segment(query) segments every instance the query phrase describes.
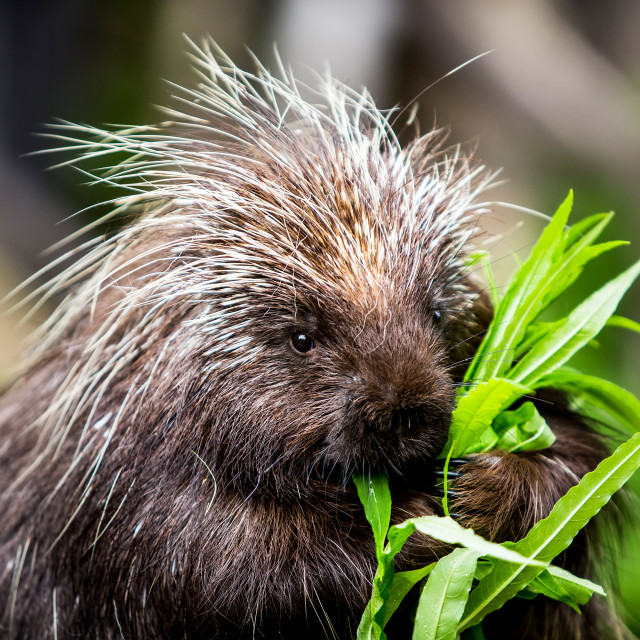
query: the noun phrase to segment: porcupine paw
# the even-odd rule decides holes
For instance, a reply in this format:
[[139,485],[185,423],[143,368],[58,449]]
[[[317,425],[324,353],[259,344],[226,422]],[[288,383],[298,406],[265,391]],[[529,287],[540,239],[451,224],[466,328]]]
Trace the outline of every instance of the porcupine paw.
[[[517,454],[493,451],[488,453],[476,454],[464,459],[451,459],[448,466],[447,481],[448,510],[450,515],[464,526],[472,528],[482,536],[495,540],[513,540],[523,537],[534,522],[539,511],[533,469],[527,460]],[[444,461],[439,461],[436,471],[436,494],[444,498]]]

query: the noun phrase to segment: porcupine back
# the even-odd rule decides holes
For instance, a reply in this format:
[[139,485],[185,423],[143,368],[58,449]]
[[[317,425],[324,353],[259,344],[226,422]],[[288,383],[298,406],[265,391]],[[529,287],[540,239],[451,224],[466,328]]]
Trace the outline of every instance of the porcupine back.
[[[315,606],[329,598],[342,613],[356,614],[366,597],[374,561],[363,552],[370,536],[347,480],[354,469],[383,468],[399,475],[434,458],[446,441],[457,371],[470,355],[490,312],[463,268],[484,205],[477,198],[491,178],[456,148],[443,150],[441,133],[431,131],[403,149],[367,93],[354,93],[328,76],[311,101],[302,98],[297,84],[284,69],[277,78],[259,65],[256,76],[245,72],[207,44],[194,57],[201,79],[196,90],[179,89],[185,112],[167,110],[172,120],[151,127],[105,130],[60,123],[56,136],[83,159],[116,157],[120,162],[100,179],[126,186],[132,194],[114,202],[111,216],[132,217],[130,224],[98,244],[38,294],[66,296],[42,329],[23,375],[0,401],[0,530],[0,604],[5,604],[1,627],[14,637],[64,637],[66,633],[143,637],[208,637],[227,623],[260,634],[266,620],[302,617],[307,602]],[[292,349],[292,335],[306,339],[310,352]]]

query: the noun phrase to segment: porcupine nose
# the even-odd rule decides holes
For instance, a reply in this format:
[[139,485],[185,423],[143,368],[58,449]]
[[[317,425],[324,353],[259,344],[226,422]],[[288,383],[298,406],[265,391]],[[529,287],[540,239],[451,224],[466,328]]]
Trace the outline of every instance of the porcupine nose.
[[419,427],[421,418],[421,416],[419,408],[411,406],[405,407],[403,406],[392,411],[389,423],[389,427],[392,432],[401,432],[405,430],[410,431],[412,422],[413,420],[414,427]]
[[426,430],[433,430],[437,425],[441,429],[448,429],[448,419],[453,398],[453,389],[448,378],[444,375],[430,358],[414,358],[392,362],[390,366],[372,369],[365,383],[359,406],[359,410],[363,432],[395,439],[411,434],[415,436]]
[[406,431],[419,430],[429,418],[429,390],[430,386],[426,380],[409,381],[405,380],[397,380],[395,381],[387,381],[381,385],[371,384],[368,393],[367,403],[369,410],[367,412],[371,427],[377,432],[401,435]]
[[447,439],[453,402],[453,390],[450,385],[440,384],[437,374],[428,371],[419,376],[411,366],[412,375],[389,376],[379,370],[370,376],[353,398],[338,453],[344,458],[352,456],[369,464],[397,469],[414,460],[434,459],[441,450]]
[[446,442],[452,413],[455,389],[445,363],[444,353],[430,332],[405,313],[397,313],[394,323],[387,326],[381,322],[379,327],[374,325],[358,336],[359,352],[348,362],[353,368],[352,382],[346,390],[345,409],[336,439],[331,446],[332,455],[346,460],[352,458],[376,466],[395,467],[415,459],[435,458]]

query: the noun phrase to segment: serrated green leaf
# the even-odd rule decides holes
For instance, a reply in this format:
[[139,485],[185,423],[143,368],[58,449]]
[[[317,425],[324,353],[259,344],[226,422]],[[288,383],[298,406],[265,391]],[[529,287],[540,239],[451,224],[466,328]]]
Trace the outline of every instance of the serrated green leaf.
[[510,452],[519,452],[546,449],[555,442],[555,436],[543,417],[539,413],[533,403],[527,402],[516,410],[502,412],[494,419],[493,427],[499,438],[495,448]]
[[[578,532],[608,501],[640,465],[640,433],[636,433],[626,442],[619,446],[613,454],[600,463],[595,470],[585,475],[580,482],[556,503],[548,517],[538,522],[525,537],[512,547],[523,555],[548,563],[569,545]],[[500,607],[542,572],[540,567],[503,563],[499,563],[490,574],[483,579],[471,593],[459,630],[469,627],[481,621],[484,616]]]
[[417,609],[412,640],[455,640],[459,621],[463,613],[473,579],[478,556],[478,552],[468,549],[458,549],[454,550],[437,563],[422,591]]

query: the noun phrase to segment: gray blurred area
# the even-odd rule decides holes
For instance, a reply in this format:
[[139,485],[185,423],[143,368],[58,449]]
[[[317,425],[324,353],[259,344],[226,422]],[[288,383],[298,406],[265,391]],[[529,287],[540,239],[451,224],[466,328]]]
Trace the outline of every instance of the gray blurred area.
[[[276,41],[280,55],[304,79],[313,82],[310,69],[321,70],[327,61],[336,76],[355,88],[367,85],[382,108],[419,104],[418,119],[424,132],[436,122],[451,129],[450,141],[468,143],[487,166],[502,169],[503,183],[489,196],[551,214],[570,188],[576,190],[575,218],[613,208],[618,214],[608,237],[632,240],[631,248],[618,251],[590,276],[603,280],[640,256],[638,205],[640,198],[640,2],[636,0],[521,0],[436,0],[145,0],[4,0],[0,5],[0,297],[56,256],[44,250],[105,211],[91,208],[69,219],[69,215],[115,196],[113,189],[82,186],[87,178],[72,169],[46,171],[59,157],[31,154],[55,145],[39,135],[56,118],[85,123],[143,124],[161,118],[152,105],[168,103],[171,90],[163,78],[187,85],[192,81],[183,33],[197,42],[208,33],[242,66],[251,65],[246,45],[269,66]],[[640,392],[640,336],[603,337],[599,351],[588,357],[593,371]],[[543,224],[538,219],[497,207],[492,230],[510,236],[496,247],[499,263],[511,264],[510,253],[525,249]],[[0,384],[18,358],[21,341],[29,326],[18,326],[18,315],[0,315]],[[640,320],[640,286],[634,287],[621,312]],[[447,73],[486,51],[491,52],[445,78]],[[626,598],[637,611],[640,597],[632,588]],[[627,582],[640,579],[637,571]]]

